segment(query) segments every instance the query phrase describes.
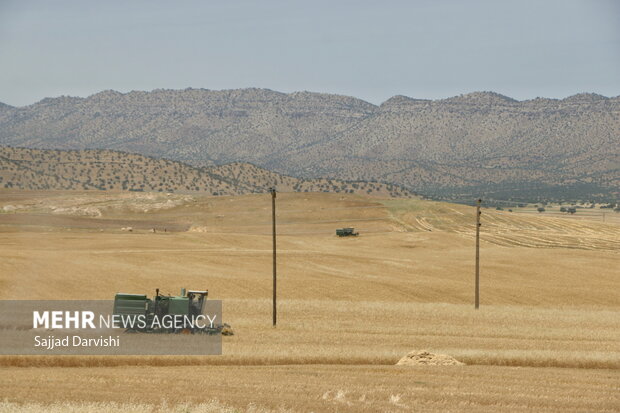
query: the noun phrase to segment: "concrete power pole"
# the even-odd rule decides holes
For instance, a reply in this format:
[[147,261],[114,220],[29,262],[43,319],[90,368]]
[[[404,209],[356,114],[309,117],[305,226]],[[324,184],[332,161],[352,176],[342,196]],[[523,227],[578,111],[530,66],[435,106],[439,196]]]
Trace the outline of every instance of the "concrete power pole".
[[273,249],[273,307],[272,311],[273,319],[273,325],[275,328],[277,321],[277,281],[276,258],[276,205],[275,207],[276,192],[275,187],[269,189],[272,197],[272,227]]
[[479,309],[479,257],[480,259],[479,252],[479,247],[480,225],[481,227],[480,219],[481,213],[480,209],[482,201],[481,199],[478,199],[476,205],[476,252],[475,275],[475,309]]

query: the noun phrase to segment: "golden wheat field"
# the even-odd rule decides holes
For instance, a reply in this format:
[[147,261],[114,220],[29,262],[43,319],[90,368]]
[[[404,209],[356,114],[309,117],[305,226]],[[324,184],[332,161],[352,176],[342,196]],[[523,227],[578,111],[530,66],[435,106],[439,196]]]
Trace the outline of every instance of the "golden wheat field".
[[[225,321],[233,326],[235,336],[223,337],[223,356],[0,356],[0,411],[177,411],[181,412],[362,411],[620,411],[620,216],[591,209],[569,216],[553,212],[533,213],[531,208],[509,212],[483,208],[481,238],[481,309],[473,309],[475,208],[416,199],[385,199],[348,195],[307,193],[278,193],[278,327],[271,327],[271,196],[208,197],[159,193],[17,191],[1,190],[0,195],[0,299],[112,299],[116,292],[154,294],[155,287],[175,295],[180,288],[208,289],[210,298],[223,300]],[[465,366],[395,366],[409,351],[422,349],[454,357]],[[354,226],[361,234],[353,238],[336,238],[335,228]]]

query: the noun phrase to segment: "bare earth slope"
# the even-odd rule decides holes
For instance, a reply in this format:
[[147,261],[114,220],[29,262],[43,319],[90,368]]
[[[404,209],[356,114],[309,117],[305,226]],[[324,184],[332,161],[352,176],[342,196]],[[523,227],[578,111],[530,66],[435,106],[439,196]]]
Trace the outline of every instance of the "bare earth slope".
[[248,162],[296,177],[329,177],[354,180],[375,180],[400,184],[421,193],[454,199],[485,193],[496,197],[540,195],[549,198],[614,198],[620,183],[620,99],[591,94],[582,94],[559,100],[542,98],[520,102],[491,92],[478,92],[452,98],[432,101],[396,96],[378,106],[351,97],[305,92],[286,94],[264,89],[247,89],[218,91],[188,89],[122,93],[107,91],[84,98],[48,98],[29,106],[17,108],[3,106],[0,110],[0,145],[63,149],[103,148],[128,151],[204,165],[232,162]]
[[213,195],[232,195],[263,192],[274,185],[278,191],[297,192],[327,192],[368,194],[382,196],[412,196],[411,192],[397,185],[369,182],[347,182],[329,179],[311,179],[295,178],[269,171],[251,164],[237,163],[199,168],[184,163],[140,155],[108,150],[45,150],[5,147],[0,147],[0,187],[24,189],[75,190],[88,189],[200,193],[207,193]]

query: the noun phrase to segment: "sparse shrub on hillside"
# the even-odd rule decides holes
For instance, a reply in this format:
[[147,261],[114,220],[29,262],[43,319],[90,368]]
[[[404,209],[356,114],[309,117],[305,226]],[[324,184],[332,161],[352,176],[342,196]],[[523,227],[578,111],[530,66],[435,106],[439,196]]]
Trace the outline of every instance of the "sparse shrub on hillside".
[[[9,149],[0,147],[0,154],[4,154],[9,159],[19,159],[20,163],[8,162],[5,170],[14,170],[16,178],[10,180],[13,187],[23,187],[27,189],[41,189],[45,180],[45,187],[51,189],[89,189],[108,190],[113,189],[151,191],[165,190],[169,192],[180,189],[200,191],[203,186],[206,193],[214,186],[221,189],[212,192],[222,194],[248,193],[249,187],[261,187],[267,184],[279,183],[296,191],[313,192],[341,192],[354,193],[351,184],[333,179],[301,179],[280,175],[253,167],[247,170],[248,166],[239,163],[234,166],[213,167],[217,171],[212,175],[208,168],[195,168],[185,164],[111,151],[91,150],[56,151],[52,150],[28,150],[29,157],[23,149]],[[377,183],[355,182],[352,186],[371,192],[388,192],[394,196],[409,195],[396,187]],[[36,176],[26,178],[23,170],[32,171]],[[249,179],[250,171],[255,180]],[[68,165],[69,160],[74,164]]]

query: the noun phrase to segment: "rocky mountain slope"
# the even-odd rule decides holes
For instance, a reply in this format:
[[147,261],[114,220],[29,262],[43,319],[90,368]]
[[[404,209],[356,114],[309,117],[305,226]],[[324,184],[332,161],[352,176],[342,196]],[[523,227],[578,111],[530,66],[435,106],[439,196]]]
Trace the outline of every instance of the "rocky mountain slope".
[[206,193],[214,195],[234,195],[265,192],[274,185],[279,192],[320,192],[355,193],[367,195],[401,197],[413,195],[400,186],[371,182],[346,182],[329,179],[301,179],[279,174],[245,163],[237,163],[201,168],[174,161],[109,150],[41,150],[25,148],[0,147],[0,188],[14,188],[36,190],[82,190],[86,189],[101,190],[152,191],[190,193]]
[[433,196],[455,199],[487,194],[498,197],[529,196],[580,198],[615,197],[620,183],[620,97],[608,98],[593,94],[582,94],[559,100],[541,98],[520,102],[495,93],[479,92],[435,101],[396,96],[378,106],[351,97],[305,92],[286,94],[263,89],[247,89],[220,91],[187,89],[125,93],[106,91],[84,98],[63,97],[45,99],[27,107],[0,106],[0,144],[27,147],[69,149],[102,148],[135,152],[187,162],[197,166],[222,164],[236,161],[247,162],[296,177],[328,177],[351,180],[374,180],[401,184],[412,190]]

